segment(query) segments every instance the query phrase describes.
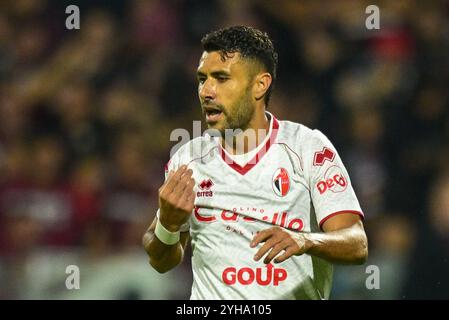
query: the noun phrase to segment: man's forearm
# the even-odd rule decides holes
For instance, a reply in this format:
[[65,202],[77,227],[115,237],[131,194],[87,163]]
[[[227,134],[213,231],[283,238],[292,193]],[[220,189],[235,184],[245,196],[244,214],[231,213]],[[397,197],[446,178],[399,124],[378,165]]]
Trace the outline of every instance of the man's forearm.
[[347,228],[325,233],[304,233],[305,240],[307,249],[306,253],[312,255],[325,259],[333,263],[346,264],[362,264],[366,262],[368,255],[368,249],[366,236],[363,230],[355,225]]
[[163,243],[156,237],[152,231],[148,230],[145,234],[143,238],[143,245],[149,257],[149,261],[152,266],[160,273],[164,273],[172,269],[178,265],[182,261],[184,252],[182,245],[179,242],[173,245],[167,245]]

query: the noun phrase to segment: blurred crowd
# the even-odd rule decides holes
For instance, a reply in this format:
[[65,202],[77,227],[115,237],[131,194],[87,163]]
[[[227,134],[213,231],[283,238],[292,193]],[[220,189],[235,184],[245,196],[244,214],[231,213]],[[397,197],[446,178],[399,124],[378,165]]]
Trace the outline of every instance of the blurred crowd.
[[[369,240],[370,256],[367,265],[377,265],[380,271],[380,289],[367,290],[365,267],[336,267],[332,299],[376,299],[449,298],[449,89],[449,2],[444,0],[342,1],[194,0],[111,0],[95,1],[5,0],[0,2],[0,299],[45,298],[154,299],[188,298],[191,284],[189,252],[183,265],[162,276],[151,269],[141,245],[141,238],[158,208],[157,190],[163,181],[163,168],[176,141],[170,141],[170,132],[177,128],[192,129],[192,121],[202,118],[197,96],[195,73],[201,51],[200,40],[205,33],[218,28],[240,24],[253,26],[269,32],[279,53],[278,81],[268,109],[278,118],[299,122],[322,131],[334,142],[349,172],[366,217],[365,224]],[[66,265],[79,265],[81,273],[81,291],[65,289]],[[77,3],[81,14],[81,29],[67,31],[65,7]],[[376,3],[380,9],[380,30],[367,30],[365,7]]]

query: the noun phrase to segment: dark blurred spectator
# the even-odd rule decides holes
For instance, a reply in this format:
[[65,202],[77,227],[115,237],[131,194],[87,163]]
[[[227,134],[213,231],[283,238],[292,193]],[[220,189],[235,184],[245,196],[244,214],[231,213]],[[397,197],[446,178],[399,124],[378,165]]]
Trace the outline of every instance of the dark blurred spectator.
[[75,236],[75,240],[77,244],[81,244],[81,237],[86,229],[90,228],[90,225],[95,223],[100,217],[104,209],[105,185],[105,167],[103,162],[98,158],[89,158],[77,164],[71,175],[69,188],[71,197],[73,212],[71,229]]
[[[107,195],[105,199],[105,204],[104,213],[105,217],[111,221],[117,229],[115,233],[117,243],[120,243],[129,241],[129,233],[126,229],[140,224],[140,231],[145,232],[144,226],[149,216],[154,215],[157,208],[157,193],[153,188],[148,169],[148,164],[151,160],[147,158],[142,137],[135,133],[124,133],[118,140],[115,148],[113,151],[113,161],[112,166],[109,170],[112,172],[111,179],[108,183]],[[141,242],[141,237],[134,233],[134,241],[130,241],[137,245]]]
[[[41,137],[34,140],[26,160],[26,164],[23,171],[26,175],[22,178],[13,177],[4,183],[0,196],[2,207],[2,215],[7,222],[12,223],[25,221],[30,223],[37,224],[39,233],[36,237],[30,237],[30,244],[34,243],[44,245],[68,245],[73,244],[74,230],[70,229],[74,211],[67,182],[62,179],[63,168],[65,157],[64,150],[58,140],[53,137]],[[23,239],[16,240],[16,236],[20,237],[20,233],[11,233],[5,241],[8,246],[7,250],[16,251],[9,244],[20,245]]]
[[409,261],[407,269],[408,273],[408,281],[403,290],[403,297],[409,299],[449,299],[449,280],[447,273],[449,266],[449,171],[446,166],[445,171],[440,172],[428,195],[429,200],[427,209],[428,213],[426,217],[428,224],[422,224],[414,254]]
[[180,12],[179,1],[147,0],[132,0],[130,6],[130,26],[131,31],[130,36],[134,45],[133,48],[139,52],[140,50],[163,51],[172,50],[172,48],[177,46],[182,40],[182,36],[180,30]]
[[91,88],[88,83],[82,82],[75,83],[71,82],[64,86],[55,96],[53,109],[60,115],[61,120],[61,134],[64,139],[65,144],[68,154],[68,158],[75,164],[84,159],[99,154],[103,154],[106,150],[104,134],[104,130],[96,112],[97,106],[92,98],[93,93]]

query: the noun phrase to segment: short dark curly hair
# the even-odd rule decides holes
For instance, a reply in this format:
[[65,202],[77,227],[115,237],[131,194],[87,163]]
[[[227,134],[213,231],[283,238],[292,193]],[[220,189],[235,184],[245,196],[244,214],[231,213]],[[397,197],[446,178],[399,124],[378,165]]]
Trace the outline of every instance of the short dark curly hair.
[[272,82],[265,96],[265,103],[268,104],[276,78],[278,58],[278,55],[268,34],[252,27],[244,26],[234,26],[210,32],[203,37],[201,41],[203,47],[206,52],[219,51],[225,56],[230,53],[238,52],[243,57],[255,60],[261,64],[272,77]]

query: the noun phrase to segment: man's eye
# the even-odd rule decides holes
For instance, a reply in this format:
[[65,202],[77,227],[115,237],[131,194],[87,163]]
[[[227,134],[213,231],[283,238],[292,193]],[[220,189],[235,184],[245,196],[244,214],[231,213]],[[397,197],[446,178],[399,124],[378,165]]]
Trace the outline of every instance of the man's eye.
[[217,78],[219,82],[224,82],[228,80],[228,78],[226,77],[219,77]]
[[198,82],[201,84],[203,84],[204,83],[206,79],[204,78],[198,78]]

